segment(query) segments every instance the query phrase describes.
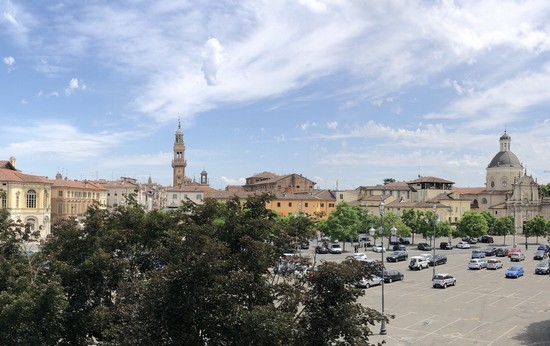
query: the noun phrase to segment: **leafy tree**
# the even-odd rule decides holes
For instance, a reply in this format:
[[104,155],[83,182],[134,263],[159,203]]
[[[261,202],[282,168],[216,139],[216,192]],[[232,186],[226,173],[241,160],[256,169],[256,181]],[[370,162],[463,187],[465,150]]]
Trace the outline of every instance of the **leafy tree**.
[[423,215],[421,211],[412,208],[403,210],[403,213],[401,217],[402,221],[409,229],[412,236],[412,242],[414,245],[414,238],[415,234],[419,233],[418,231],[421,227],[420,223],[423,222]]
[[504,238],[504,245],[506,245],[506,236],[515,234],[515,232],[514,219],[510,216],[506,216],[498,218],[497,218],[494,224],[493,225],[493,230],[492,234],[505,237]]
[[383,180],[383,184],[386,185],[390,183],[396,182],[395,181],[395,179],[393,178],[386,178],[384,179]]
[[344,240],[344,251],[345,249],[345,241],[348,240],[357,239],[359,234],[363,230],[365,225],[362,221],[363,209],[357,206],[351,206],[345,202],[343,202],[338,204],[336,208],[329,216],[323,226],[325,228],[323,232],[333,239],[337,239]]
[[550,183],[549,183],[545,185],[540,184],[538,187],[539,197],[550,197]]
[[494,235],[495,235],[495,223],[497,219],[494,215],[486,211],[481,212],[481,213],[486,220],[488,228],[487,234]]
[[457,229],[458,233],[462,236],[479,237],[484,234],[487,234],[488,228],[487,220],[482,213],[477,212],[473,211],[466,211],[461,219],[457,224]]
[[527,221],[524,226],[524,233],[526,238],[529,237],[536,236],[537,238],[536,242],[538,243],[538,236],[548,236],[550,229],[550,223],[541,215],[537,215],[532,219]]

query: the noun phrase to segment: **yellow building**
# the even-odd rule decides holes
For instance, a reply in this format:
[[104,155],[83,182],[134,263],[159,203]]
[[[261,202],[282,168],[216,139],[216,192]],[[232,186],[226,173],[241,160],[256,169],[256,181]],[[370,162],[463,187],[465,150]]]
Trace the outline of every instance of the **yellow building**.
[[26,174],[16,168],[16,161],[15,157],[11,157],[9,161],[0,161],[0,190],[3,191],[0,202],[1,207],[8,210],[13,221],[17,222],[21,222],[28,226],[33,231],[39,231],[41,240],[45,238],[51,233],[51,182],[45,177]]
[[72,217],[82,220],[89,206],[96,204],[106,206],[106,197],[107,189],[93,182],[85,181],[70,180],[62,177],[62,175],[58,173],[55,180],[51,180],[52,186],[52,195],[51,199],[52,203],[52,220],[54,221],[65,218]]

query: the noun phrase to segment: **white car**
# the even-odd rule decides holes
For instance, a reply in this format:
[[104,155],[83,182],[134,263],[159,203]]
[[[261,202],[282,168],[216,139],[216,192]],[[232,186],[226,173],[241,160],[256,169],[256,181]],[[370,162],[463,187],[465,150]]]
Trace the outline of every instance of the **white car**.
[[358,252],[360,253],[354,253],[353,252],[352,257],[358,260],[365,260],[367,259],[367,255],[364,253],[362,252]]
[[373,276],[369,279],[364,278],[359,281],[355,286],[359,288],[365,288],[367,289],[372,286],[379,285],[381,284],[382,280],[382,278],[378,276]]
[[517,262],[525,260],[525,255],[523,253],[519,252],[515,252],[510,256],[510,260],[513,261],[517,261]]
[[457,248],[466,249],[471,247],[469,243],[464,241],[460,241],[462,242],[458,242],[456,246]]
[[468,264],[468,268],[471,269],[482,269],[487,267],[487,260],[483,259],[471,259]]
[[491,269],[496,270],[502,268],[503,268],[503,264],[501,260],[499,259],[488,259],[487,261],[487,265],[486,269]]
[[373,246],[373,250],[374,252],[378,252],[379,253],[384,252],[386,251],[385,247],[381,244],[378,244]]
[[434,288],[438,287],[447,288],[448,285],[456,286],[456,278],[451,275],[447,273],[439,273],[435,275],[433,279],[433,286]]

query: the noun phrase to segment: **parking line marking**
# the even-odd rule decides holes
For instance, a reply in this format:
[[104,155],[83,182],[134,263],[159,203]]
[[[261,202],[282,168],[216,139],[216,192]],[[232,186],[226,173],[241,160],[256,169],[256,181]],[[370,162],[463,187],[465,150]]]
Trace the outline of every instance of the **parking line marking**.
[[514,325],[508,330],[504,333],[503,333],[489,343],[487,346],[491,346],[492,345],[500,339],[506,335],[518,326],[516,325]]
[[457,322],[463,320],[461,319],[457,319],[453,321],[429,333],[428,333],[421,337],[415,340],[415,343],[424,338],[431,335],[436,334],[437,334],[437,332]]
[[543,293],[539,291],[538,293],[528,298],[527,298],[521,302],[512,307],[512,309],[514,309],[521,305],[525,304],[527,301],[531,300],[535,297]]

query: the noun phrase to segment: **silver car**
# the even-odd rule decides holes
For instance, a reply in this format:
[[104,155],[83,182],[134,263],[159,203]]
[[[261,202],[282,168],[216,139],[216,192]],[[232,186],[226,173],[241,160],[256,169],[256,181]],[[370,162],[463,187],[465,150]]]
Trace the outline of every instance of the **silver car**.
[[550,261],[548,260],[541,260],[537,265],[535,269],[535,274],[550,274]]
[[486,269],[491,269],[496,270],[502,268],[503,268],[503,262],[499,259],[488,259]]
[[482,269],[487,267],[487,260],[483,259],[471,259],[468,264],[468,268],[471,269]]
[[456,278],[455,278],[451,275],[447,273],[439,273],[434,276],[433,281],[433,286],[434,288],[439,287],[445,288],[450,285],[455,286],[456,284]]
[[356,287],[361,288],[365,288],[367,289],[372,286],[379,285],[381,284],[382,280],[382,278],[378,276],[373,276],[369,279],[365,278],[361,279],[358,283],[355,284]]

